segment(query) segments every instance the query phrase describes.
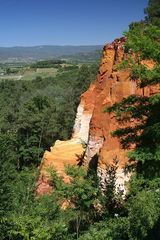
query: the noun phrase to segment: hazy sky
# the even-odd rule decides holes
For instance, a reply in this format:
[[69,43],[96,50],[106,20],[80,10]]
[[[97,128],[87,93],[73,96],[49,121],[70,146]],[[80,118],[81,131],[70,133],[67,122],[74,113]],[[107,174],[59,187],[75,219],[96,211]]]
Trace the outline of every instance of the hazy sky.
[[49,44],[54,45],[78,45],[103,44],[112,41],[113,39],[122,35],[123,31],[127,30],[128,24],[133,21],[139,20],[144,17],[144,9],[147,5],[148,0],[0,0],[0,46],[17,46],[45,45]]

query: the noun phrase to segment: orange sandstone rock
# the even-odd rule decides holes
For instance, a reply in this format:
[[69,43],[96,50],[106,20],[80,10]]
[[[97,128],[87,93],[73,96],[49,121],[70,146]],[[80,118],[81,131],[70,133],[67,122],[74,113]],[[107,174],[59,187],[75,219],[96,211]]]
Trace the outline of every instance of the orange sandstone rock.
[[[77,114],[73,131],[72,139],[67,141],[56,141],[54,147],[52,147],[50,152],[46,151],[40,169],[40,177],[37,191],[40,195],[44,193],[44,185],[46,185],[46,192],[50,192],[50,188],[49,183],[47,186],[47,181],[43,181],[47,175],[46,169],[50,166],[54,167],[60,175],[67,179],[67,177],[64,172],[64,168],[65,164],[77,165],[79,157],[84,155],[83,163],[88,167],[93,166],[94,161],[98,161],[97,172],[101,180],[103,186],[106,176],[106,168],[114,163],[115,158],[118,160],[117,178],[116,184],[125,192],[125,182],[129,180],[129,175],[125,175],[124,167],[128,160],[126,154],[126,152],[121,146],[118,138],[112,137],[111,132],[118,128],[119,124],[113,114],[105,113],[104,109],[112,105],[133,94],[148,96],[160,92],[160,86],[145,87],[144,89],[138,88],[136,82],[130,79],[130,70],[117,70],[116,67],[122,60],[127,59],[127,55],[124,51],[123,46],[124,46],[125,38],[117,39],[112,43],[104,46],[103,55],[98,74],[95,82],[91,84],[88,90],[82,94],[80,104],[77,110]],[[148,61],[144,61],[143,64],[150,68],[154,67],[154,62],[150,60]],[[83,146],[86,145],[86,150]]]

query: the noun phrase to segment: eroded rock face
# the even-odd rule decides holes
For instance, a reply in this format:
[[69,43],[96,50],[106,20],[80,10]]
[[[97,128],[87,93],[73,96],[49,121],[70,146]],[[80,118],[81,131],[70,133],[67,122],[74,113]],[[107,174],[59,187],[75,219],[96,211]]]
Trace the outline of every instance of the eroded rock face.
[[95,98],[93,92],[96,86],[91,85],[89,90],[81,96],[81,100],[77,110],[77,113],[73,130],[72,139],[65,141],[61,141],[57,140],[54,145],[50,149],[50,151],[45,151],[42,162],[40,168],[40,175],[39,179],[37,183],[37,194],[40,195],[47,194],[51,192],[52,188],[50,184],[50,176],[49,169],[51,168],[55,169],[60,176],[62,176],[65,182],[69,182],[70,181],[69,177],[65,173],[65,165],[78,165],[84,156],[85,151],[88,140],[90,124],[90,121],[93,113],[94,105]]
[[[118,163],[116,186],[125,192],[125,182],[128,181],[129,177],[124,171],[125,165],[128,161],[125,150],[120,145],[119,139],[112,137],[111,133],[119,127],[119,124],[116,120],[114,114],[104,113],[105,108],[110,106],[133,94],[148,96],[160,92],[160,86],[152,87],[146,87],[143,89],[138,88],[135,81],[130,80],[130,70],[117,70],[116,67],[122,60],[127,59],[127,55],[124,51],[124,47],[125,38],[120,39],[117,39],[112,43],[105,46],[103,50],[103,55],[98,74],[95,82],[91,84],[88,90],[83,95],[82,93],[80,104],[77,111],[77,114],[73,131],[72,139],[67,141],[57,141],[53,148],[52,146],[50,152],[46,151],[40,169],[40,175],[38,188],[37,192],[40,194],[50,191],[49,183],[44,192],[44,185],[47,186],[46,175],[46,169],[50,166],[54,166],[58,173],[67,179],[67,177],[64,173],[64,165],[67,164],[77,165],[79,157],[83,155],[83,164],[88,167],[94,165],[94,161],[98,161],[97,173],[101,180],[101,185],[103,186],[107,177],[106,169],[110,166],[114,164],[115,158]],[[144,62],[147,67],[152,68],[154,64],[152,61]],[[43,179],[45,179],[45,185],[43,180]]]

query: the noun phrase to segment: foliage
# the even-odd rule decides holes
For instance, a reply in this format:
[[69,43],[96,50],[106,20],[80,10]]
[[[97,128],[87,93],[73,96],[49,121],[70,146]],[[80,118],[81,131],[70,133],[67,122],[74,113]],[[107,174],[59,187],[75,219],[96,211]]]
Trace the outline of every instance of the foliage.
[[[4,133],[8,132],[14,139],[15,154],[17,152],[17,168],[21,168],[24,166],[35,165],[39,164],[43,151],[47,148],[57,139],[65,139],[69,137],[72,131],[73,123],[75,116],[80,94],[86,89],[95,76],[92,72],[94,71],[92,66],[82,66],[79,70],[76,69],[59,73],[56,78],[46,78],[48,79],[37,78],[31,81],[17,81],[17,82],[6,80],[0,82],[0,87],[1,91],[0,96],[1,103],[0,104],[1,111],[0,118],[0,131]],[[83,74],[86,81],[82,82],[81,74]],[[83,72],[83,68],[86,68],[86,72]]]
[[146,20],[147,22],[152,23],[152,24],[160,27],[160,1],[158,0],[149,0],[148,6],[145,10],[146,15],[147,13]]
[[[160,220],[159,207],[160,209],[159,199],[160,155],[159,141],[160,137],[160,119],[159,115],[160,105],[160,94],[158,93],[152,96],[145,96],[145,88],[159,84],[160,80],[160,37],[159,20],[160,18],[159,11],[160,1],[149,1],[149,6],[145,10],[147,15],[145,21],[130,24],[130,30],[125,34],[126,38],[125,50],[130,57],[118,66],[118,69],[125,68],[129,68],[131,71],[131,75],[132,81],[136,81],[138,87],[142,88],[143,96],[133,95],[124,99],[119,103],[115,104],[106,110],[108,112],[114,112],[120,127],[111,134],[119,138],[123,148],[132,149],[129,153],[128,156],[132,163],[135,161],[136,165],[135,173],[133,176],[128,193],[123,220],[126,220],[123,230],[126,232],[126,236],[118,235],[118,239],[146,240],[151,239],[160,239],[160,233],[158,227]],[[111,226],[117,226],[118,222]],[[133,150],[133,145],[136,148]]]
[[37,179],[36,167],[39,165],[44,150],[50,147],[56,139],[65,139],[69,137],[72,131],[73,123],[75,116],[79,97],[82,91],[86,89],[91,81],[95,79],[94,66],[86,66],[87,76],[87,83],[82,81],[80,73],[85,75],[81,69],[72,69],[64,72],[60,72],[55,78],[37,78],[31,81],[15,81],[4,80],[0,82],[0,107],[1,111],[0,116],[0,143],[1,153],[0,175],[1,179],[0,194],[0,216],[2,220],[0,225],[0,231],[1,239],[66,239],[66,226],[63,221],[69,222],[70,216],[74,214],[68,213],[68,220],[64,215],[64,213],[60,214],[60,204],[54,204],[61,199],[58,190],[54,196],[39,199],[35,198],[35,186]]
[[74,167],[68,166],[66,168],[66,172],[69,177],[70,175],[70,184],[64,184],[62,180],[58,178],[57,177],[57,176],[54,171],[53,178],[53,185],[56,189],[57,191],[60,195],[60,199],[64,199],[64,202],[69,205],[69,208],[72,208],[72,218],[70,221],[70,231],[74,233],[76,233],[77,238],[78,238],[80,234],[90,226],[98,216],[99,214],[97,204],[101,205],[100,202],[101,197],[101,193],[98,182],[96,182],[94,176],[88,175],[86,169],[78,167]]
[[57,66],[55,67],[60,67],[60,64],[63,64],[67,62],[63,60],[58,60],[54,59],[52,60],[47,60],[39,61],[31,65],[32,68],[51,68]]
[[[90,177],[86,175],[86,171],[77,167],[74,168],[68,167],[67,172],[70,176],[72,180],[70,184],[66,184],[58,177],[54,171],[52,173],[53,181],[55,188],[53,192],[50,196],[46,196],[35,198],[34,194],[35,186],[34,175],[27,171],[26,172],[22,171],[19,175],[20,179],[11,187],[14,195],[12,210],[6,219],[3,215],[0,228],[2,239],[19,239],[30,240],[37,239],[35,240],[48,239],[68,239],[77,238],[92,224],[95,217],[98,214],[96,208],[94,208],[94,204],[100,196],[100,190],[98,186],[95,186],[95,181]],[[61,208],[64,201],[70,204],[66,209]]]

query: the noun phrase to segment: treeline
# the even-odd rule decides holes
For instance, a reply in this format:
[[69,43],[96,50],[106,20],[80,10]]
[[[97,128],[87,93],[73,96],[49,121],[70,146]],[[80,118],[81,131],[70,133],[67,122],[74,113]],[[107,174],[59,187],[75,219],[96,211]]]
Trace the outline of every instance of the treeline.
[[47,60],[39,61],[31,65],[32,68],[52,68],[55,67],[53,68],[58,67],[62,64],[64,64],[67,62],[64,60],[59,60],[61,59],[57,60],[55,58],[55,60],[53,59],[51,60]]

